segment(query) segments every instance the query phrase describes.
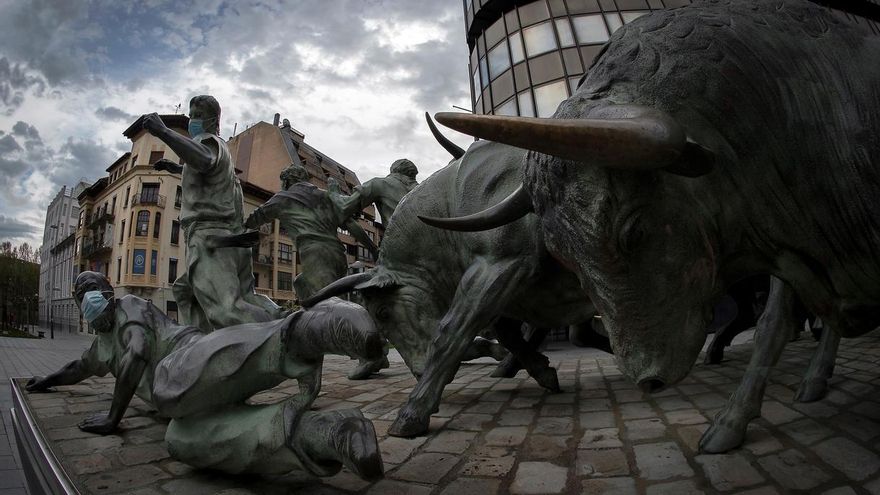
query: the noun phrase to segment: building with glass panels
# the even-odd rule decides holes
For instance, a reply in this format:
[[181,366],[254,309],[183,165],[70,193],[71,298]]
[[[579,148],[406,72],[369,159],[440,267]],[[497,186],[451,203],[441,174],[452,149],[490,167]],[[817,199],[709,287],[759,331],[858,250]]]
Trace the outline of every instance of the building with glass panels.
[[552,115],[559,103],[572,94],[580,77],[615,30],[652,10],[688,5],[691,0],[549,0],[527,1],[505,0],[464,0],[467,40],[470,50],[470,68],[473,107],[476,113],[546,117]]
[[[464,5],[467,42],[469,46],[472,103],[475,113],[547,117],[554,113],[559,103],[572,94],[580,78],[614,31],[650,11],[687,5],[692,0],[540,0],[536,1],[498,0],[463,0]],[[842,13],[850,22],[867,23],[874,33],[880,33],[877,22],[849,13]],[[834,7],[839,6],[832,2],[816,1]],[[879,0],[868,0],[876,4]]]

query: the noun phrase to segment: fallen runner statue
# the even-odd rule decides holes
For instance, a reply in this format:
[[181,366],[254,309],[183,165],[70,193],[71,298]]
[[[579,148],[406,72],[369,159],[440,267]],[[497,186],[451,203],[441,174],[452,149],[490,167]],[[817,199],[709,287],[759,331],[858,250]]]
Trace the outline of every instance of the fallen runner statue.
[[[157,409],[161,416],[172,418],[165,435],[170,455],[181,462],[231,473],[277,474],[300,470],[319,476],[334,475],[344,465],[365,479],[381,478],[383,471],[372,424],[356,409],[321,412],[308,411],[320,390],[323,355],[331,353],[371,359],[381,352],[381,340],[367,312],[360,306],[335,299],[276,321],[241,325],[207,333],[193,326],[177,325],[152,304],[131,294],[114,300],[112,287],[101,273],[82,272],[75,282],[75,296],[84,317],[98,333],[92,345],[83,355],[47,377],[33,377],[25,387],[31,393],[111,373],[116,379],[110,412],[85,419],[79,426],[81,430],[105,435],[114,432],[134,394]],[[244,402],[256,393],[273,387],[290,378],[298,379],[300,393],[277,404],[249,405]]]

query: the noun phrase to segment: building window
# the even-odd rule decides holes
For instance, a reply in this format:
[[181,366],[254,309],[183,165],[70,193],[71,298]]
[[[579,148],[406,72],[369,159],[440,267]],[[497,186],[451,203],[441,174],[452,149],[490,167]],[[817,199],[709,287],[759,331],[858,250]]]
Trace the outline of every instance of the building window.
[[120,237],[118,243],[120,245],[122,244],[125,236],[126,220],[122,220],[121,225]]
[[112,200],[112,204],[110,213],[115,214],[116,202],[117,197],[115,196],[113,196]]
[[166,301],[166,315],[176,323],[178,319],[178,306],[176,301]]
[[565,81],[559,81],[554,83],[548,84],[534,89],[536,107],[537,109],[537,116],[542,118],[552,116],[558,106],[567,96],[567,85]]
[[510,67],[510,60],[508,52],[508,45],[506,41],[502,41],[499,45],[489,51],[488,56],[489,72],[491,80],[497,77]]
[[609,37],[601,15],[587,15],[573,18],[574,29],[579,43],[584,44],[601,43],[608,41]]
[[556,49],[556,41],[552,26],[550,21],[527,28],[522,31],[525,42],[526,53],[531,57]]
[[179,240],[180,222],[175,219],[172,223],[171,239],[170,242],[175,245],[179,244]]
[[156,250],[152,250],[151,253],[150,275],[156,275],[157,273],[158,252]]
[[289,264],[292,262],[292,245],[283,243],[279,243],[279,262]]
[[126,189],[125,198],[124,202],[123,207],[124,208],[128,207],[130,196],[130,187],[129,185]]
[[278,290],[291,291],[293,287],[292,284],[292,275],[291,273],[279,271],[278,274]]
[[259,273],[252,273],[255,282],[254,283],[255,287],[260,287],[259,282]]
[[159,160],[163,158],[165,152],[161,151],[151,151],[149,160],[149,164],[152,165]]
[[149,220],[150,214],[148,210],[142,210],[138,212],[135,236],[147,236],[148,230]]
[[131,160],[131,166],[133,169],[136,165],[137,160],[138,156],[139,155],[134,155]]
[[144,183],[142,186],[142,190],[140,200],[142,204],[157,204],[159,195],[159,183]]
[[160,235],[161,217],[161,213],[156,211],[155,216],[153,233],[153,237],[158,239]]
[[175,202],[174,207],[178,208],[182,207],[181,206],[182,188],[179,184],[176,188]]
[[128,233],[128,237],[130,238],[134,229],[134,212],[132,211],[130,215],[129,228]]
[[372,261],[372,256],[370,252],[365,248],[362,246],[358,245],[357,248],[357,259],[359,260],[368,261]]
[[121,279],[122,265],[122,258],[118,256],[117,261],[117,269],[116,273],[117,275],[116,279],[116,283],[119,284]]
[[176,281],[177,277],[178,260],[174,258],[169,258],[168,275],[168,284],[172,284]]

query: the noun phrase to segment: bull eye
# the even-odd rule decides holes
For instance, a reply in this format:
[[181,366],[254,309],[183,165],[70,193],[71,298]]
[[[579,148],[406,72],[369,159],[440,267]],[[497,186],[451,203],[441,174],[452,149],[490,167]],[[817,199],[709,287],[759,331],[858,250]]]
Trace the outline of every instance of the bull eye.
[[641,215],[635,214],[629,217],[620,231],[618,241],[621,252],[628,254],[633,253],[643,241],[645,237],[644,222],[641,221]]
[[386,320],[390,319],[391,315],[391,311],[390,310],[387,306],[384,306],[379,308],[376,314],[377,319],[382,320]]

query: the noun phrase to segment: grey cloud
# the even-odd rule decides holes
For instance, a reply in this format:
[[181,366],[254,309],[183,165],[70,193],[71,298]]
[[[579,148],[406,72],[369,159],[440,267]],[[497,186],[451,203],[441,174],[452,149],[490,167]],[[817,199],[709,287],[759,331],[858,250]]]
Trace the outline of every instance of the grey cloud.
[[128,113],[116,107],[109,106],[100,108],[95,111],[95,114],[100,117],[111,120],[119,120],[129,122],[133,121],[138,117]]
[[33,89],[38,95],[42,95],[45,88],[45,83],[41,78],[31,74],[20,64],[12,64],[6,56],[0,59],[0,106],[5,107],[3,111],[6,115],[10,115],[23,103],[26,91]]
[[0,214],[0,238],[7,239],[14,239],[26,237],[29,237],[38,232],[39,228],[36,226],[21,221],[15,218]]
[[5,135],[2,137],[0,137],[0,155],[13,152],[20,151],[23,149],[21,147],[12,135]]
[[25,139],[41,141],[39,133],[35,127],[25,122],[21,121],[17,121],[12,128],[12,134],[17,136],[24,137]]

